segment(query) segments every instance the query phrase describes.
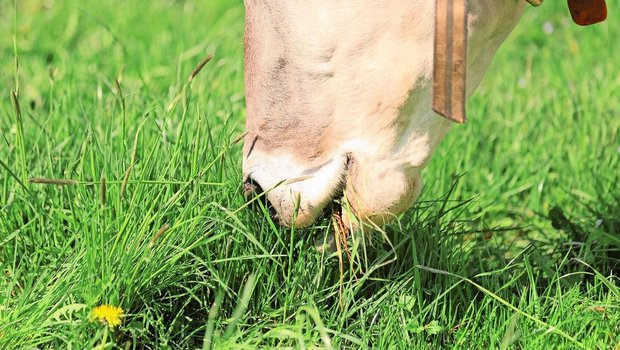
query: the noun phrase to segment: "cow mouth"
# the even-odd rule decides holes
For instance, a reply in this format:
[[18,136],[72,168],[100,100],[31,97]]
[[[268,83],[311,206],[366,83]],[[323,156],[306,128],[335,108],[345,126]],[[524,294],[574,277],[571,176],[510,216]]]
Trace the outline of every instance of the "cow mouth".
[[345,156],[344,168],[340,173],[337,184],[332,191],[332,194],[329,198],[329,202],[324,207],[314,221],[322,221],[335,219],[339,226],[342,226],[344,216],[343,208],[343,204],[346,200],[345,195],[345,189],[347,186],[347,182],[351,166],[354,162],[354,159],[351,153],[347,153]]

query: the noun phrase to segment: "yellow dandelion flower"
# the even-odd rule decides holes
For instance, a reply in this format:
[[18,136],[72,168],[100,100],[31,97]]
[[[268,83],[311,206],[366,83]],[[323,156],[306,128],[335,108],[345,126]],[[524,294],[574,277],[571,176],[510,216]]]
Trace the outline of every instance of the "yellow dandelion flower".
[[121,319],[124,315],[122,308],[109,305],[100,305],[93,310],[92,314],[92,318],[97,320],[107,325],[112,328],[117,326],[121,324]]

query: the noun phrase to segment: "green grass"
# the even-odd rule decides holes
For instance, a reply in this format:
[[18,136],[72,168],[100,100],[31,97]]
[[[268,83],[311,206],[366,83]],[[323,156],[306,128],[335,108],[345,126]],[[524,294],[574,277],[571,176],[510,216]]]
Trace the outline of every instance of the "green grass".
[[[342,272],[337,254],[318,253],[313,242],[333,232],[327,220],[302,232],[277,227],[265,216],[247,209],[240,192],[240,144],[234,142],[243,133],[243,4],[239,1],[134,0],[130,1],[24,0],[0,0],[0,297],[0,349],[87,349],[106,342],[105,349],[254,349],[258,347],[410,349],[438,348],[565,349],[620,348],[620,294],[618,275],[620,256],[620,61],[619,32],[620,6],[609,1],[610,18],[602,25],[582,29],[570,23],[564,2],[547,1],[540,9],[529,8],[523,21],[500,51],[483,84],[468,105],[470,123],[454,127],[425,172],[426,187],[418,204],[382,233],[355,235],[351,241],[352,262],[344,255]],[[110,332],[90,317],[93,308],[104,303],[124,308],[123,324]],[[74,180],[63,186],[28,183],[29,178]],[[190,83],[187,79],[196,65],[211,54],[215,56]],[[546,22],[555,29],[550,35],[542,30]],[[16,91],[19,113],[9,97]]]

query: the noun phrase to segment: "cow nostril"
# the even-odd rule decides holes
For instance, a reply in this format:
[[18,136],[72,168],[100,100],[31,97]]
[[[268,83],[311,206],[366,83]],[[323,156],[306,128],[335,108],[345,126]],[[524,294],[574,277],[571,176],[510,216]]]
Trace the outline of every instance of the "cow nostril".
[[[252,204],[257,204],[258,200],[267,209],[269,214],[272,218],[276,218],[276,212],[273,206],[269,201],[261,186],[255,181],[251,177],[247,177],[243,184],[243,194],[247,202],[248,201],[252,201]],[[257,205],[251,205],[255,209],[261,208]]]
[[264,192],[261,186],[251,178],[247,177],[245,181],[243,183],[243,194],[246,200],[248,201],[262,195]]

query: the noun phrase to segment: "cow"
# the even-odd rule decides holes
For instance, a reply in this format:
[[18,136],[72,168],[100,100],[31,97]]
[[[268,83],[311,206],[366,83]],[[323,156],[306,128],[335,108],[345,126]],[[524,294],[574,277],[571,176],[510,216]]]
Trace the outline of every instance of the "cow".
[[[245,88],[247,113],[243,152],[243,191],[248,198],[264,197],[275,221],[284,226],[304,227],[310,225],[336,200],[345,200],[360,223],[382,226],[410,207],[419,195],[423,184],[421,172],[453,123],[432,110],[435,19],[435,0],[245,0]],[[465,20],[467,40],[467,83],[464,93],[465,97],[471,96],[483,77],[495,53],[517,23],[527,4],[525,0],[468,0]],[[353,221],[342,215],[346,226]]]

